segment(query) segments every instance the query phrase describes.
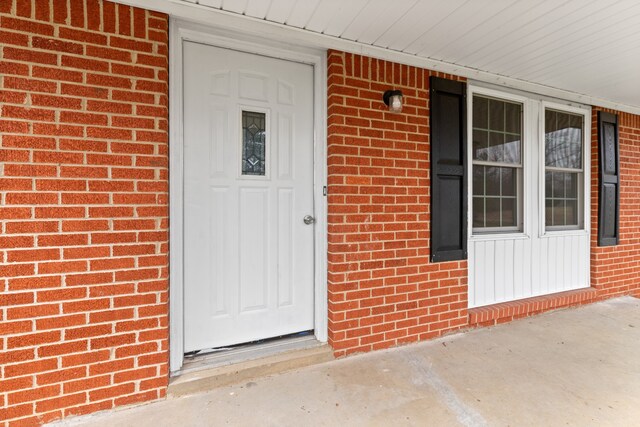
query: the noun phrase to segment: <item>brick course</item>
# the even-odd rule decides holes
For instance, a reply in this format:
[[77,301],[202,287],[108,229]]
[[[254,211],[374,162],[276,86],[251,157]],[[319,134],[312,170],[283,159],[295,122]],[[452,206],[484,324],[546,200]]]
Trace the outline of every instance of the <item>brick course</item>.
[[165,396],[168,370],[168,168],[167,126],[168,54],[168,18],[164,15],[99,0],[63,1],[27,1],[3,0],[0,5],[0,329],[0,426],[33,425],[59,418]]
[[[467,325],[467,262],[429,263],[430,148],[429,143],[429,75],[456,78],[422,69],[342,52],[328,51],[328,274],[329,340],[337,356],[356,352],[373,350],[435,337]],[[382,101],[383,91],[394,88],[402,90],[405,99],[402,114],[390,114]]]
[[[594,107],[592,118],[591,168],[592,172],[591,187],[591,284],[602,298],[629,294],[640,296],[640,116]],[[618,246],[597,247],[598,187],[598,146],[597,111],[607,111],[618,115],[619,129],[620,183],[620,237]]]
[[[488,326],[558,308],[583,304],[621,295],[640,295],[640,120],[640,116],[618,112],[620,124],[621,188],[621,240],[618,246],[597,248],[598,158],[596,121],[598,108],[594,106],[592,123],[591,240],[591,289],[562,293],[467,310],[467,262],[429,263],[429,142],[428,77],[432,75],[459,80],[463,79],[417,68],[332,50],[328,54],[328,185],[329,232],[328,236],[329,338],[337,356],[362,351],[367,351],[434,337],[462,327]],[[381,100],[382,92],[391,88],[403,90],[405,106],[401,114],[389,114]]]
[[[0,427],[28,425],[164,397],[168,380],[168,127],[167,106],[168,74],[167,16],[101,0],[3,0],[0,9]],[[467,310],[467,262],[429,262],[430,212],[429,75],[462,80],[458,77],[343,52],[328,51],[328,272],[329,340],[337,357],[435,337],[464,327],[492,325],[553,309],[625,294],[640,295],[640,116],[619,112],[621,153],[621,241],[618,247],[597,248],[597,107],[593,112],[591,289]],[[403,114],[388,114],[381,98],[386,89],[401,89],[405,96]]]

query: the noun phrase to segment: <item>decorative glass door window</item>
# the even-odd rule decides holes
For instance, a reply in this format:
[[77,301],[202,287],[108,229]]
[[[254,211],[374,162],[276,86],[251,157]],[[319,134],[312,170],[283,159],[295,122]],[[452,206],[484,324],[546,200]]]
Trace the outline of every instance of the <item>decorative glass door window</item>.
[[267,151],[266,124],[266,114],[261,112],[247,111],[242,110],[242,175],[259,176],[266,176],[266,155]]
[[472,199],[473,227],[474,232],[521,231],[522,167],[522,104],[505,100],[478,95],[473,95],[472,128],[472,181],[473,195]]
[[545,145],[545,225],[547,229],[573,229],[582,227],[581,202],[583,190],[583,147],[584,119],[583,115],[549,109],[545,109],[545,119],[544,123],[545,135],[544,141]]

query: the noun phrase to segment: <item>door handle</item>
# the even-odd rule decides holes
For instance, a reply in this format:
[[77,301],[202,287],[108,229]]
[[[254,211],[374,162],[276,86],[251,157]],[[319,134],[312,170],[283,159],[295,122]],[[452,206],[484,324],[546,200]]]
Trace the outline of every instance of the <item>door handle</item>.
[[303,219],[304,223],[308,225],[312,224],[316,222],[316,220],[313,216],[309,215],[305,215]]

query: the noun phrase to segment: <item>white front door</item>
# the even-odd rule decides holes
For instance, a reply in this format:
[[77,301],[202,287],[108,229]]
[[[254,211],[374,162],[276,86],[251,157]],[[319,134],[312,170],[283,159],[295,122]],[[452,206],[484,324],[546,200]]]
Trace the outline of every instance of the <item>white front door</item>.
[[304,222],[305,216],[313,217],[313,66],[191,42],[184,42],[183,58],[184,112],[184,352],[241,343],[314,329],[314,224]]

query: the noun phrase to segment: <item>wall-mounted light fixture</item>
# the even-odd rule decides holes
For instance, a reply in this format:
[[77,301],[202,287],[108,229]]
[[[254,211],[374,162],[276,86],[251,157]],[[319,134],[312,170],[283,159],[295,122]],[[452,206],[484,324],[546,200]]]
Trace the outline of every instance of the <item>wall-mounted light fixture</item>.
[[383,95],[383,100],[385,104],[389,107],[389,111],[393,113],[400,113],[402,110],[403,93],[399,90],[386,90]]

